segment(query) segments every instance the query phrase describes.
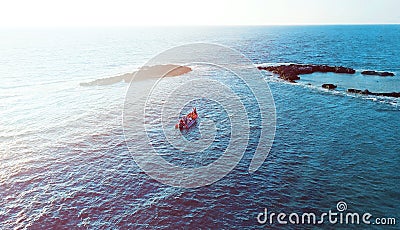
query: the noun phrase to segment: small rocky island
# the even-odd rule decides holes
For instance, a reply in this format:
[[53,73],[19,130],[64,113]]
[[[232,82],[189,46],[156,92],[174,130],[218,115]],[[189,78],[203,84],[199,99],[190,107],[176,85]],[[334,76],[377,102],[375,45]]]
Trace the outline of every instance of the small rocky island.
[[365,90],[361,90],[351,88],[346,90],[348,93],[352,93],[366,95],[380,96],[395,97],[400,97],[400,92],[383,93],[377,93],[371,92],[367,89]]
[[366,71],[362,71],[361,74],[366,75],[372,75],[385,77],[390,76],[395,76],[395,74],[390,72],[381,72],[368,70]]
[[[265,70],[279,75],[279,78],[294,83],[300,79],[299,75],[316,73],[316,72],[325,73],[331,72],[341,74],[355,74],[356,70],[347,67],[339,66],[318,65],[306,64],[289,64],[291,65],[268,66],[258,66],[257,68],[260,70]],[[362,71],[361,74],[366,75],[373,75],[385,77],[388,76],[395,76],[395,74],[390,72],[383,72],[367,70],[368,71]]]
[[264,70],[272,72],[279,75],[281,79],[294,83],[300,79],[299,75],[306,74],[311,74],[316,72],[325,73],[330,72],[334,73],[349,74],[353,74],[357,72],[353,69],[340,66],[317,65],[303,64],[289,64],[291,65],[268,66],[266,67],[262,66],[258,66],[258,70]]
[[128,83],[132,81],[134,76],[135,81],[145,80],[146,78],[161,77],[159,76],[169,77],[180,76],[193,70],[190,67],[171,64],[166,65],[145,66],[134,72],[107,78],[98,79],[93,81],[84,83],[80,83],[81,86],[89,86],[108,85],[121,82],[122,81]]
[[331,84],[324,84],[323,83],[322,88],[329,89],[336,89],[337,87],[337,85]]

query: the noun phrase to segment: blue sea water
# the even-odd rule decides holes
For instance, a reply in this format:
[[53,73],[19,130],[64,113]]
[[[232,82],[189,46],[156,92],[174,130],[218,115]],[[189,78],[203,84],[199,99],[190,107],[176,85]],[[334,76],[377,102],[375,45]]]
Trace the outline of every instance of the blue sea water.
[[[362,26],[299,26],[231,27],[89,28],[40,29],[0,29],[0,35],[0,229],[36,229],[163,228],[262,228],[271,226],[258,224],[256,216],[265,209],[277,212],[323,212],[336,209],[337,202],[345,201],[350,212],[369,212],[375,217],[396,217],[399,222],[400,190],[400,144],[400,100],[392,98],[349,95],[344,92],[347,87],[385,92],[400,91],[400,25],[367,25]],[[393,71],[397,76],[388,78],[354,75],[317,74],[302,76],[298,84],[288,84],[267,73],[263,73],[271,89],[276,107],[277,123],[275,139],[268,158],[257,172],[249,175],[248,168],[255,147],[251,143],[242,160],[230,174],[212,185],[195,189],[169,187],[152,179],[137,166],[126,146],[122,126],[122,114],[124,99],[128,85],[123,82],[107,86],[81,87],[79,83],[132,71],[146,63],[148,59],[169,48],[193,42],[208,42],[226,45],[240,51],[256,64],[296,63],[340,65],[360,70]],[[208,150],[206,157],[195,158],[191,155],[172,155],[168,148],[160,147],[175,164],[201,164],[219,157],[227,143],[225,126],[219,124],[222,131],[217,139],[218,143]],[[198,102],[211,118],[225,116],[223,111],[209,102]],[[316,227],[338,228],[364,228],[375,226],[355,225],[340,226],[328,224]],[[338,91],[331,91],[320,89],[322,83],[338,83]],[[299,226],[274,224],[273,228],[314,228],[310,225]],[[195,70],[183,78],[199,73]]]

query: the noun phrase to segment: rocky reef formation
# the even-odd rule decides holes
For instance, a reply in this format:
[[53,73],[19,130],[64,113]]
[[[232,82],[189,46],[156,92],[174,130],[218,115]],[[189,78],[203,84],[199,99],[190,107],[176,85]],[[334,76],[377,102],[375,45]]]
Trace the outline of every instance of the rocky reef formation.
[[[355,74],[356,72],[354,69],[340,66],[316,65],[308,64],[292,64],[288,65],[268,66],[258,66],[257,68],[260,70],[265,70],[279,75],[279,78],[294,83],[300,79],[299,75],[317,73],[315,72],[325,73],[329,72],[343,74]],[[351,88],[347,89],[347,93],[353,93],[365,95],[381,96],[392,97],[400,97],[400,92],[371,92],[368,90],[360,90]],[[396,74],[389,72],[382,72],[368,70],[360,73],[364,75],[389,76],[393,76]],[[337,88],[337,85],[331,84],[323,84],[322,87],[323,88],[332,90]]]
[[368,89],[362,90],[350,88],[346,90],[348,91],[346,92],[351,93],[366,95],[380,96],[395,97],[400,97],[400,92],[383,93],[379,93],[370,92]]
[[390,72],[381,72],[369,70],[365,71],[362,71],[361,74],[366,75],[372,75],[385,77],[390,76],[395,76],[395,74]]
[[347,74],[353,74],[356,72],[354,69],[340,66],[317,65],[301,64],[291,64],[289,65],[270,66],[266,67],[262,66],[258,66],[258,69],[263,70],[269,71],[279,75],[280,78],[293,83],[297,80],[301,78],[297,75],[307,74],[311,74],[316,72],[327,73],[327,72]]
[[337,85],[331,84],[324,84],[323,83],[322,88],[329,89],[336,89],[337,87]]
[[112,77],[99,79],[90,82],[84,83],[80,83],[81,86],[89,86],[108,85],[116,83],[123,81],[128,83],[132,81],[133,76],[135,81],[145,80],[147,78],[158,77],[163,76],[167,77],[180,76],[193,70],[190,67],[170,64],[166,65],[145,66],[134,72]]

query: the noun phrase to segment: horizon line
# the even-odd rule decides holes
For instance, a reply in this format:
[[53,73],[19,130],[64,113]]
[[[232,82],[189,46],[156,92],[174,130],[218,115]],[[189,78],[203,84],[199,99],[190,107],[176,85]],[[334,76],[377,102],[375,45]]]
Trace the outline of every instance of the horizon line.
[[94,28],[99,27],[116,27],[114,28],[123,27],[142,27],[140,28],[147,27],[229,27],[229,26],[233,27],[250,26],[248,27],[267,26],[349,26],[358,25],[362,26],[375,25],[400,25],[400,21],[399,23],[315,23],[293,24],[236,24],[202,24],[184,25],[186,24],[178,25],[29,25],[25,26],[21,25],[10,26],[0,25],[0,28],[86,28],[90,27]]

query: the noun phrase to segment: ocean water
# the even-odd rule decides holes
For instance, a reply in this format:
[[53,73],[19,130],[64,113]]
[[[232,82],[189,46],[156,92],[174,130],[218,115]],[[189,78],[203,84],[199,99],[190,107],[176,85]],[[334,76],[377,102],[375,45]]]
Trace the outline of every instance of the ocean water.
[[[256,216],[265,209],[277,212],[323,212],[336,209],[337,202],[345,201],[352,212],[369,212],[375,217],[396,217],[399,221],[400,191],[400,144],[400,99],[345,94],[346,87],[386,92],[400,91],[400,25],[366,26],[200,27],[20,29],[0,29],[0,35],[0,193],[0,229],[44,229],[73,229],[200,228],[262,228],[268,226],[257,224]],[[164,50],[192,42],[207,42],[225,45],[240,51],[256,64],[296,63],[340,65],[359,70],[393,71],[397,76],[389,78],[355,75],[316,74],[303,76],[298,84],[288,84],[263,71],[274,98],[277,119],[275,140],[267,159],[255,173],[249,175],[248,168],[255,147],[251,139],[242,161],[227,176],[211,185],[195,189],[176,188],[161,184],[144,173],[136,164],[128,150],[123,133],[122,118],[124,100],[128,85],[124,82],[106,86],[82,87],[79,83],[133,71]],[[219,157],[229,141],[229,127],[223,124],[229,119],[224,111],[210,101],[193,101],[211,119],[224,117],[223,123],[217,123],[219,130],[215,143],[202,156],[177,154],[163,145],[158,146],[166,159],[179,165],[188,166],[205,165]],[[321,83],[334,83],[339,85],[337,91],[322,90]],[[274,224],[276,228],[309,228],[314,226],[289,226]],[[179,79],[195,77],[200,71],[194,67],[194,71]],[[346,228],[365,228],[365,225],[345,225]],[[212,78],[224,81],[224,75],[214,74]],[[251,133],[257,140],[258,132],[257,126]],[[196,139],[196,129],[187,137]],[[339,226],[327,224],[319,227],[335,228]],[[245,89],[241,96],[247,97]],[[157,132],[154,137],[157,144]]]

